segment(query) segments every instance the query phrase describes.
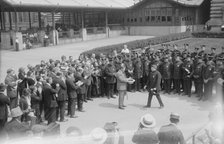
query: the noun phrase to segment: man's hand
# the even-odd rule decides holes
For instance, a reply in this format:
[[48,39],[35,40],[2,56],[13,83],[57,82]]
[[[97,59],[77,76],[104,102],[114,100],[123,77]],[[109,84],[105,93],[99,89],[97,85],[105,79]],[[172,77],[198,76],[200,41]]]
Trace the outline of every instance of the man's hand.
[[145,85],[144,88],[145,89],[148,87]]

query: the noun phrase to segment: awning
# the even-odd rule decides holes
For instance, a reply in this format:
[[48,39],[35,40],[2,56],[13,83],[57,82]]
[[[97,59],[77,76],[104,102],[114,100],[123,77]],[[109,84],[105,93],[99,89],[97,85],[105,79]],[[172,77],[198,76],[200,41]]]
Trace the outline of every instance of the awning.
[[8,5],[15,8],[38,8],[36,7],[43,8],[93,8],[112,9],[124,9],[134,5],[134,1],[132,0],[3,0],[3,2],[4,2]]

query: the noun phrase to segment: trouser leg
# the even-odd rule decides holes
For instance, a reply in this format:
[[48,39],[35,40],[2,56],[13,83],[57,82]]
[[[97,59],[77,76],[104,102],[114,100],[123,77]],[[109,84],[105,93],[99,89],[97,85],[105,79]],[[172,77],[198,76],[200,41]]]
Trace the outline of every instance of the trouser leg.
[[83,110],[83,98],[84,94],[78,94],[77,97],[78,102],[77,100],[78,105],[78,109],[79,111]]
[[60,121],[63,121],[64,120],[65,108],[65,103],[67,102],[63,101],[60,101],[60,107],[59,105],[60,109]]
[[165,106],[164,105],[160,96],[160,94],[156,94],[156,97],[161,107]]
[[56,122],[56,108],[51,108],[47,109],[49,110],[48,116],[49,114],[48,120],[48,124],[53,123],[51,122]]
[[153,95],[151,92],[149,92],[147,105],[149,107],[151,107],[151,102]]
[[70,112],[70,116],[74,116],[75,114],[75,109],[76,99],[75,98],[71,98],[70,101],[70,108],[69,106]]
[[67,107],[68,111],[67,115],[70,115],[71,113],[71,98],[68,98],[68,103]]
[[118,91],[119,93],[119,107],[122,107],[124,104],[124,99],[125,91]]

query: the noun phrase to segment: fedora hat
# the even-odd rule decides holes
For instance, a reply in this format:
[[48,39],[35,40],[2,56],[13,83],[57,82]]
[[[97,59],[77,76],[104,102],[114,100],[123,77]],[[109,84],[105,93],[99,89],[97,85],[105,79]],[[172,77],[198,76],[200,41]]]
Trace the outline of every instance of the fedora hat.
[[143,126],[146,128],[151,128],[155,127],[156,123],[156,121],[154,117],[150,114],[144,114],[146,115],[142,116],[140,122],[142,125]]
[[1,92],[5,91],[6,87],[2,82],[0,85],[0,90]]
[[23,113],[20,108],[21,107],[15,107],[17,108],[13,108],[11,111],[11,117],[14,117],[12,118],[17,117],[18,117],[22,115]]
[[108,136],[106,131],[102,128],[97,128],[93,129],[90,133],[90,135],[91,143],[96,144],[103,144],[106,140]]

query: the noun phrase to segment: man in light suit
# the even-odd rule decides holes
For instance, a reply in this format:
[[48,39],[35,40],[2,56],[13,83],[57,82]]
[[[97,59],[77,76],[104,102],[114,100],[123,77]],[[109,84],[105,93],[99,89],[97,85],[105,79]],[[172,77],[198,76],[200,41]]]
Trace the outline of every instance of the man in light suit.
[[124,105],[124,97],[127,93],[127,83],[131,84],[131,83],[135,82],[131,79],[133,78],[127,78],[125,72],[125,70],[126,68],[124,63],[122,63],[120,69],[116,74],[117,82],[117,88],[119,95],[119,109],[122,109],[123,110],[125,106]]
[[159,131],[158,136],[160,143],[158,144],[185,144],[185,141],[183,135],[181,131],[177,126],[177,125],[179,122],[180,117],[179,115],[175,113],[171,113],[170,116],[170,122],[172,122],[168,125],[162,126]]

